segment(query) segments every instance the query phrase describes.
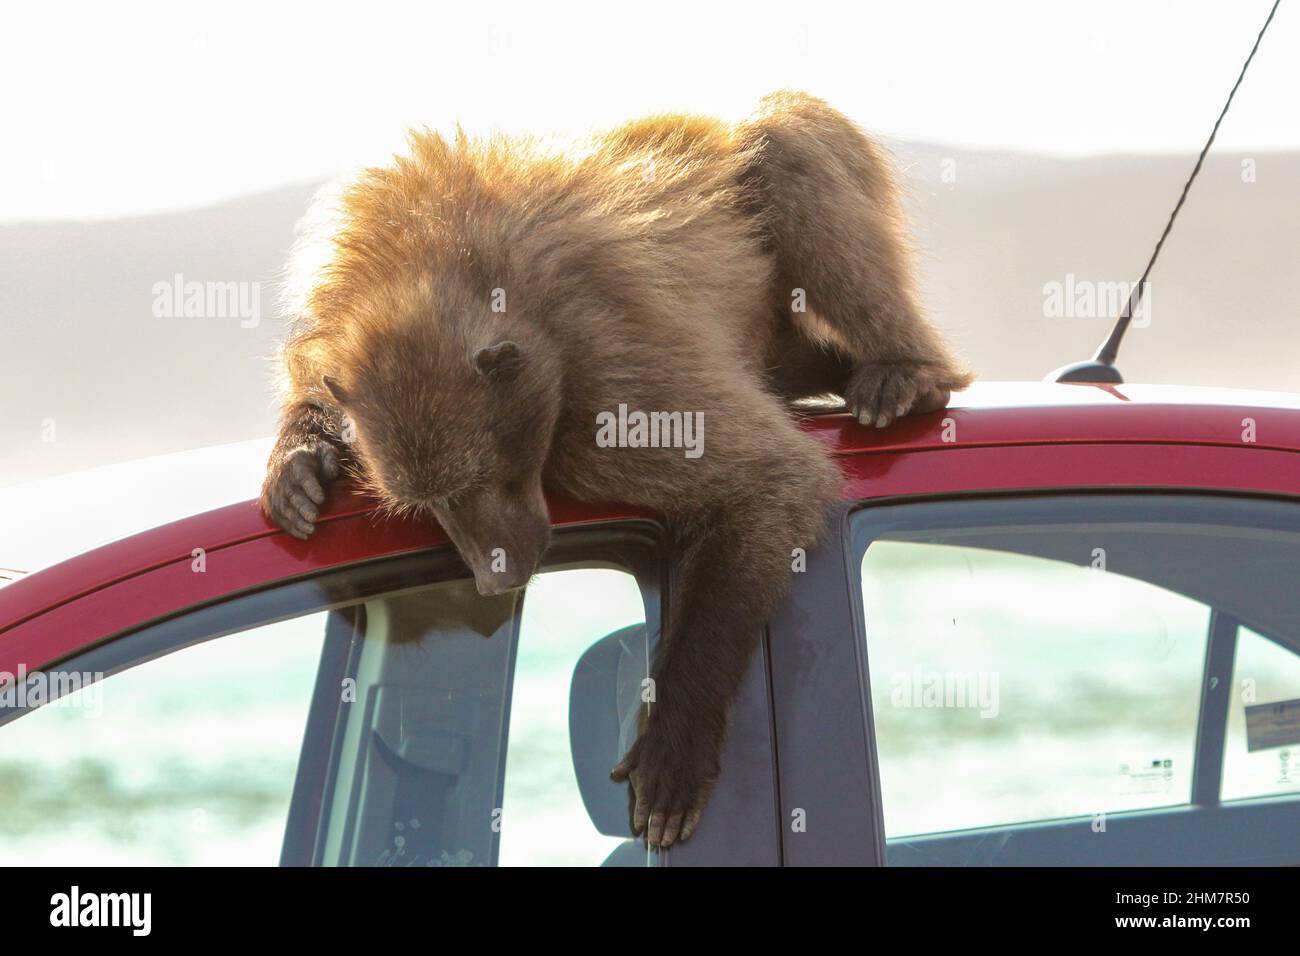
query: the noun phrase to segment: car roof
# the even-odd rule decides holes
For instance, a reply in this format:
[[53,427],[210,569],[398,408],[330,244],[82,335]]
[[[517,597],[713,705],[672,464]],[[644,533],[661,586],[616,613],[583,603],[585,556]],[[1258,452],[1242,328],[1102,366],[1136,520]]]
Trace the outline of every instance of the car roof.
[[[1273,391],[1222,387],[1158,384],[1107,384],[1007,381],[977,381],[967,389],[953,394],[949,407],[966,409],[987,408],[1050,408],[1079,405],[1103,406],[1121,403],[1128,405],[1244,405],[1285,409],[1300,409],[1300,392]],[[823,402],[810,402],[816,413],[833,414],[845,411],[843,402],[833,398]]]
[[[1236,445],[1248,443],[1286,451],[1300,450],[1300,394],[1236,389],[1158,385],[1111,385],[991,382],[977,384],[954,396],[946,413],[908,418],[884,430],[857,427],[839,404],[809,410],[813,430],[837,453],[1003,444],[1126,442],[1164,442]],[[947,420],[952,422],[946,433],[935,425]]]
[[[907,418],[883,430],[861,426],[838,405],[809,405],[799,410],[802,425],[838,456],[1012,445],[1150,443],[1252,446],[1290,452],[1300,451],[1300,395],[1240,390],[1162,386],[1094,386],[1074,383],[979,383],[956,396],[946,411]],[[266,459],[267,441],[236,445],[240,467],[230,469],[242,482],[225,499],[234,503],[157,526],[75,555],[0,588],[0,632],[51,607],[140,573],[189,557],[197,546],[209,550],[280,533],[263,516],[251,494],[257,488],[251,476]],[[636,516],[637,510],[613,505],[591,505],[552,499],[552,519],[558,524]],[[345,486],[336,493],[321,520],[328,521],[372,510],[374,502]],[[10,510],[25,490],[31,486],[7,490]],[[81,501],[78,514],[95,514],[95,503]],[[182,456],[169,456],[169,471],[183,468]],[[427,541],[431,546],[443,540],[435,528]],[[211,475],[215,459],[208,456],[202,468]],[[0,553],[0,564],[19,564]]]
[[1098,384],[1043,382],[980,382],[956,396],[954,404],[960,407],[1017,407],[1075,405],[1079,404],[1104,405],[1117,403],[1147,405],[1246,405],[1300,410],[1300,393],[1217,387],[1155,384]]

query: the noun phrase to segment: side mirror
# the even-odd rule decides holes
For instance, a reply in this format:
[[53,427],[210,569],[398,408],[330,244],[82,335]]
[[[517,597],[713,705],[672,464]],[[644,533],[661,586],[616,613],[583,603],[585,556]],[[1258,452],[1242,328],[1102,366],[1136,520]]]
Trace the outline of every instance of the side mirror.
[[593,644],[576,663],[571,684],[569,714],[571,748],[575,774],[586,810],[596,829],[603,835],[631,839],[628,806],[628,784],[611,781],[609,774],[635,740],[639,730],[638,719],[644,704],[641,698],[647,658],[645,625],[635,625],[615,631]]

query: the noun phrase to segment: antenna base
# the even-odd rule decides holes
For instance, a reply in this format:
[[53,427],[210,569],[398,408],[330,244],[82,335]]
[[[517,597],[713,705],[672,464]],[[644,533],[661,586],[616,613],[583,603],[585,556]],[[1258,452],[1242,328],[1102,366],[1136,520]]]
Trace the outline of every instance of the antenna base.
[[1043,380],[1048,382],[1109,384],[1122,384],[1124,380],[1118,369],[1113,365],[1093,360],[1069,364],[1050,373]]

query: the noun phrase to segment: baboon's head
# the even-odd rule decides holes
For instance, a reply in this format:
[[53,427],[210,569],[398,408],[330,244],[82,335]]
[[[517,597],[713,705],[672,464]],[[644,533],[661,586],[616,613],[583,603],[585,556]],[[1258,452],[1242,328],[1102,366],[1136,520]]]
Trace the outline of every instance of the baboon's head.
[[542,487],[542,471],[560,407],[560,368],[548,342],[536,330],[501,317],[468,316],[453,322],[426,317],[419,321],[388,323],[368,333],[353,365],[322,381],[348,418],[344,436],[362,466],[365,479],[390,512],[431,514],[441,524],[474,574],[480,594],[492,595],[525,585],[536,570],[549,541],[549,520]]

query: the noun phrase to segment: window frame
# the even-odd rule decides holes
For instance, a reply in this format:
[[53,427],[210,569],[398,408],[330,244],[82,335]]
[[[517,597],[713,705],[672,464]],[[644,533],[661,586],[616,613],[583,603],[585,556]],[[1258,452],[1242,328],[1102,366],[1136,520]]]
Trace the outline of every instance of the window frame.
[[[309,712],[320,719],[305,730],[294,799],[286,823],[286,838],[281,859],[281,866],[333,865],[323,859],[332,811],[321,802],[334,794],[338,770],[333,757],[339,753],[346,723],[338,689],[343,678],[355,675],[360,652],[359,642],[349,638],[346,662],[333,683],[321,682]],[[661,635],[665,562],[662,529],[654,522],[642,520],[595,527],[574,527],[557,532],[541,563],[540,572],[591,566],[614,566],[634,576],[644,604],[648,642],[655,647]],[[416,585],[426,585],[445,580],[470,578],[470,574],[449,544],[433,551],[387,559],[397,574],[414,574]],[[496,783],[495,807],[503,804],[505,760],[508,752],[515,671],[514,662],[524,601],[517,601],[510,622],[512,657],[504,693],[505,707],[501,717],[504,734]],[[431,558],[445,561],[451,572],[433,576],[421,573]],[[497,865],[500,848],[500,833],[493,833],[490,864]],[[353,635],[361,633],[363,608],[354,609]],[[403,589],[401,585],[369,592],[368,598]],[[310,777],[303,774],[303,761],[311,752]],[[313,730],[321,746],[313,747]],[[342,811],[352,813],[351,801]],[[303,799],[297,799],[300,781]]]
[[[472,575],[450,543],[333,566],[303,576],[221,596],[209,602],[145,622],[46,663],[39,671],[64,670],[103,674],[104,678],[199,644],[314,613],[329,612],[327,624],[283,833],[280,866],[318,865],[328,818],[323,802],[336,769],[331,765],[334,737],[341,724],[342,702],[337,688],[355,664],[360,601],[390,592],[456,578],[468,578]],[[556,527],[541,570],[590,565],[614,565],[635,576],[644,603],[648,638],[653,646],[660,637],[668,581],[667,536],[661,524],[646,517]],[[0,711],[0,735],[5,726],[51,701]],[[511,624],[513,635],[518,633],[522,602],[517,602]],[[498,806],[505,781],[498,775]],[[330,747],[322,753],[317,741],[326,741]],[[494,862],[500,837],[493,837]],[[502,718],[509,735],[509,711]],[[513,667],[506,700],[513,688]],[[503,760],[508,740],[501,745]]]
[[[871,735],[868,748],[870,783],[867,800],[879,846],[878,865],[889,865],[880,784],[879,752],[875,732],[860,567],[867,547],[883,528],[859,517],[864,513],[926,504],[971,504],[1052,498],[1158,498],[1164,501],[1190,497],[1230,510],[1235,502],[1271,503],[1291,508],[1294,520],[1285,527],[1300,534],[1300,501],[1288,495],[1194,488],[1065,486],[925,495],[903,495],[858,500],[845,511],[841,533],[850,612],[853,619],[850,641],[858,651],[862,701]],[[1153,815],[1218,812],[1233,815],[1259,807],[1279,825],[1285,818],[1287,804],[1300,800],[1300,795],[1277,795],[1222,802],[1220,796],[1235,648],[1243,621],[1208,603],[1209,614],[1193,753],[1192,784],[1189,801],[1168,807],[1118,812],[1109,816],[1126,828],[1150,820]],[[978,840],[981,834],[1026,833],[1064,831],[1088,826],[1088,818],[1038,820],[925,835],[900,841],[910,843],[968,835]],[[1300,637],[1295,644],[1251,625],[1256,634],[1300,655]],[[1232,527],[1249,527],[1243,523],[1222,518],[1214,523]],[[1066,861],[1064,865],[1078,865],[1096,861]],[[1296,861],[1300,861],[1300,843],[1298,839]]]

